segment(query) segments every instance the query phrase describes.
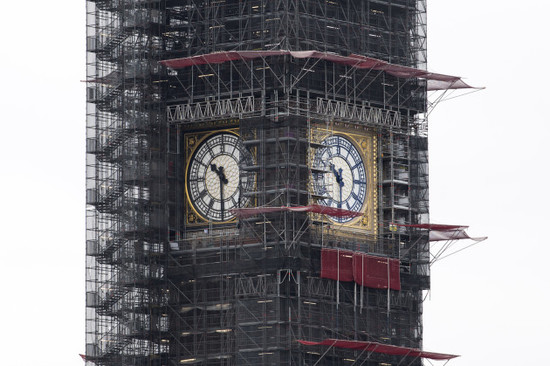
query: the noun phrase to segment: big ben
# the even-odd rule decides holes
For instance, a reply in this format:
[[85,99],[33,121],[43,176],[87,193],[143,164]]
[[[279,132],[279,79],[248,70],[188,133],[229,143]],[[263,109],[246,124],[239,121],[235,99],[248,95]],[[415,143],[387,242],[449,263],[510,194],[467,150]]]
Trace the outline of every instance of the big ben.
[[425,0],[334,0],[330,1],[250,0],[88,0],[88,53],[87,306],[86,361],[98,365],[421,365],[424,358],[449,359],[455,356],[422,351],[422,300],[430,285],[428,233],[413,226],[428,222],[427,95],[429,80],[443,77],[426,72]]

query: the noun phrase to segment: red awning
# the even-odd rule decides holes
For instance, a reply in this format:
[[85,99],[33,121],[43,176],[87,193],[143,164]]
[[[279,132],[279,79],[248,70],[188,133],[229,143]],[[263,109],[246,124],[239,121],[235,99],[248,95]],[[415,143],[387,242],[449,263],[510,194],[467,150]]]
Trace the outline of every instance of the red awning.
[[465,230],[460,229],[456,230],[446,230],[442,231],[438,230],[431,230],[429,234],[429,241],[451,241],[463,239],[469,239],[480,242],[488,238],[486,237],[471,237],[467,234]]
[[465,230],[469,226],[459,225],[431,224],[414,224],[410,225],[402,224],[395,224],[395,223],[391,225],[416,228],[417,228],[430,230],[429,237],[429,241],[450,241],[464,239],[471,239],[475,241],[482,241],[487,239],[487,237],[471,237],[467,234]]
[[411,225],[403,224],[393,223],[393,225],[405,227],[409,227],[416,228],[434,230],[442,231],[449,230],[454,230],[468,228],[468,226],[460,225],[435,224],[409,224]]
[[279,212],[311,212],[320,214],[324,214],[335,217],[353,217],[362,216],[361,212],[354,211],[313,204],[315,205],[301,206],[291,206],[269,207],[258,207],[246,208],[232,209],[231,212],[235,214],[238,218],[245,218],[266,213]]
[[315,342],[300,340],[298,342],[307,346],[316,346],[320,345],[341,348],[357,350],[400,356],[420,357],[435,360],[449,360],[460,356],[457,355],[445,354],[440,353],[428,352],[413,348],[390,345],[374,342],[344,340],[330,339],[326,339],[321,342]]
[[274,50],[272,51],[226,51],[181,58],[172,59],[160,61],[161,64],[172,69],[180,69],[194,65],[217,64],[230,61],[243,60],[249,60],[264,57],[289,55],[295,58],[316,58],[361,69],[369,69],[382,71],[399,78],[420,78],[428,80],[428,90],[441,90],[452,89],[473,88],[462,81],[460,77],[429,72],[424,70],[389,63],[385,61],[369,57],[353,54],[348,56],[344,56],[329,52],[323,52],[311,50],[307,51]]

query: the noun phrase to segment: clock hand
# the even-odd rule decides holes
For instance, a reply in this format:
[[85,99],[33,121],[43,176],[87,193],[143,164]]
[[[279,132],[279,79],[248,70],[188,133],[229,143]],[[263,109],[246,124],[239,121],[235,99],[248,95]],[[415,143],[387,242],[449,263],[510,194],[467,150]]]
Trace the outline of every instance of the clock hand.
[[224,184],[228,184],[228,180],[225,175],[223,166],[217,167],[216,164],[211,164],[211,170],[214,171],[217,175],[220,181],[220,191],[221,217],[221,221],[224,221],[224,207],[223,186]]
[[336,179],[336,182],[340,185],[338,186],[342,187],[344,186],[344,182],[342,176],[343,169],[341,168],[338,169],[338,172],[333,164],[330,164],[330,166],[334,175]]
[[338,178],[338,172],[337,172],[335,167],[334,164],[330,163],[330,167],[332,171],[336,178]]
[[220,178],[220,179],[223,183],[224,184],[228,184],[228,180],[225,175],[223,166],[220,166],[218,170]]
[[344,185],[342,174],[343,169],[341,168],[339,168],[339,172],[338,176],[337,181],[339,184],[339,201],[338,208],[342,208],[342,189]]
[[211,170],[216,173],[219,178],[223,183],[224,184],[228,184],[228,180],[225,175],[223,166],[217,167],[216,164],[211,164]]
[[330,164],[330,166],[337,182],[339,187],[339,200],[337,206],[337,208],[341,208],[342,202],[342,188],[344,185],[343,176],[342,178],[343,169],[339,167],[338,172],[336,169],[334,165],[335,164]]

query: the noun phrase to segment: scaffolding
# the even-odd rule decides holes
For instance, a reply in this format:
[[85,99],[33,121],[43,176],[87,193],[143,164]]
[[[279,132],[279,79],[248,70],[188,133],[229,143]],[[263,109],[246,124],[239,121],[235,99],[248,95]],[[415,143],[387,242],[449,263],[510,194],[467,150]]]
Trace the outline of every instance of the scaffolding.
[[[426,68],[426,0],[87,0],[87,190],[86,361],[98,365],[362,365],[399,364],[404,356],[306,345],[297,341],[321,342],[326,339],[342,339],[422,349],[422,291],[429,289],[429,251],[427,231],[404,225],[429,223],[427,154],[426,79],[395,76],[383,68],[363,68],[333,60],[334,55],[362,55],[388,63],[421,70]],[[254,177],[254,188],[241,191],[239,206],[260,208],[257,214],[221,222],[189,218],[191,203],[186,192],[186,167],[192,154],[187,142],[200,140],[210,132],[222,130],[237,134],[252,158],[239,161],[240,174]],[[327,167],[314,165],[315,153],[325,147],[324,138],[345,133],[367,137],[370,183],[368,225],[345,226],[324,213],[272,208],[304,207],[323,203],[323,197],[313,186],[312,174],[327,174]],[[401,291],[320,277],[323,249],[345,250],[399,261]],[[198,57],[251,50],[278,51],[249,57],[239,56],[220,61],[191,62],[181,67],[167,67],[166,60]],[[320,57],[297,57],[289,52],[320,51]],[[406,365],[421,365],[420,358],[410,358]]]

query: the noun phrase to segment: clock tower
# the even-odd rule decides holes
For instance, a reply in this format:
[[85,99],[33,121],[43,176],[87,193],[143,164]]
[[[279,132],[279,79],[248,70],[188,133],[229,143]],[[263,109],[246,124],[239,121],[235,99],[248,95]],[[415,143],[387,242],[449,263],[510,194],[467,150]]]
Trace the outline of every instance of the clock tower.
[[426,95],[431,74],[426,72],[425,0],[335,0],[331,1],[205,0],[146,1],[88,0],[87,209],[87,299],[86,362],[101,365],[216,365],[421,365],[423,359],[449,356],[422,352],[422,293],[429,288],[429,252],[427,232],[407,226],[428,222]]

